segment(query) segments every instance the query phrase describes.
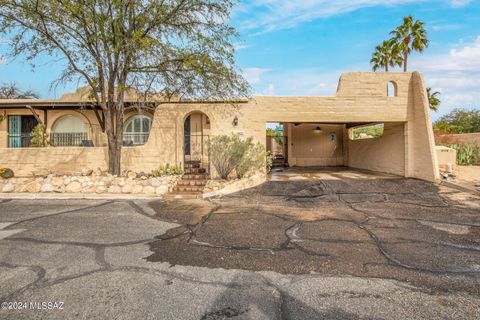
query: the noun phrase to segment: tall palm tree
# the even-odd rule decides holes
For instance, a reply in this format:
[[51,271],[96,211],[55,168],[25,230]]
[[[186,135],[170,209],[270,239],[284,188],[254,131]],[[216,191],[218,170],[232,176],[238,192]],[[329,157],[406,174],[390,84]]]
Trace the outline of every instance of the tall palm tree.
[[381,45],[376,46],[375,51],[370,62],[373,66],[373,71],[377,71],[378,69],[383,68],[387,72],[389,71],[389,67],[400,66],[403,60],[398,49],[394,40],[390,38],[390,40],[383,41]]
[[412,50],[415,51],[421,52],[429,46],[429,41],[427,37],[427,33],[424,26],[423,22],[419,20],[415,20],[414,16],[408,16],[403,18],[403,24],[391,32],[396,42],[398,49],[403,55],[403,62],[404,72],[406,72],[408,67],[408,57]]
[[434,112],[438,111],[441,101],[438,97],[440,94],[440,92],[436,91],[434,92],[433,93],[432,88],[427,88],[427,93],[429,102],[429,106],[431,110],[436,111]]

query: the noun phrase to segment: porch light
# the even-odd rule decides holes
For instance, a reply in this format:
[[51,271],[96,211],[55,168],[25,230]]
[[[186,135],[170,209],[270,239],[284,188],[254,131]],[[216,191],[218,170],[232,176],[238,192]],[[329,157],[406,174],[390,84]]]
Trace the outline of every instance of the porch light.
[[237,126],[238,125],[238,121],[239,121],[237,116],[235,116],[233,120],[233,126]]
[[322,129],[318,126],[313,130],[315,134],[320,134],[322,131]]

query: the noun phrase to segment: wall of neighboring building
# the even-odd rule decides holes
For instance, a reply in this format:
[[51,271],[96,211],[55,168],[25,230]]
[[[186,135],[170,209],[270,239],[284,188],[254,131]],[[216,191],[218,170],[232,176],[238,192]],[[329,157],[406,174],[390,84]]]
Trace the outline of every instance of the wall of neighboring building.
[[478,133],[453,134],[439,135],[435,136],[435,141],[437,145],[444,144],[466,144],[479,145],[480,143],[480,132]]

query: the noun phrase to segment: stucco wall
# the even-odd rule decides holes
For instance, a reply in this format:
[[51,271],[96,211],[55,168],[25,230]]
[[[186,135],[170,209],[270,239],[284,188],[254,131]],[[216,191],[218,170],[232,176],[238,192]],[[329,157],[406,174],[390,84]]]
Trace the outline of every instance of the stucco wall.
[[411,100],[407,109],[407,122],[406,133],[407,137],[406,146],[406,172],[405,176],[409,177],[413,177],[430,181],[436,181],[440,179],[434,139],[427,92],[422,74],[415,72],[411,76],[410,97]]
[[[45,112],[37,108],[35,111],[42,121],[47,120],[47,134],[50,135],[57,120],[58,120],[65,116],[70,115],[75,116],[84,122],[88,138],[93,141],[94,145],[98,147],[107,145],[107,137],[102,131],[94,112],[91,110],[82,109],[74,110],[48,110],[47,114],[47,118],[45,118]],[[8,115],[23,115],[30,116],[32,115],[31,111],[24,109],[15,109],[10,109],[2,110],[1,115],[6,117],[3,121],[0,121],[0,148],[4,148],[8,147]],[[136,110],[130,110],[124,116],[125,120],[138,113]]]
[[[291,128],[289,139],[289,147],[291,150],[289,159],[289,164],[293,166],[336,166],[343,165],[343,125],[319,124],[302,124],[297,126],[290,124]],[[316,127],[320,127],[323,132],[317,133],[315,132]],[[331,134],[335,135],[334,140],[331,139]]]
[[348,140],[348,147],[349,153],[347,165],[351,167],[394,174],[405,176],[405,148],[404,123],[384,123],[384,134],[380,137],[376,138],[353,140]]
[[[422,77],[419,73],[348,73],[341,76],[336,97],[267,97],[257,96],[244,103],[172,103],[160,105],[156,110],[149,139],[144,146],[124,148],[122,165],[124,169],[147,172],[165,163],[183,165],[183,130],[185,117],[192,112],[203,112],[210,120],[210,136],[234,133],[244,137],[252,136],[256,141],[265,144],[265,122],[309,122],[337,124],[364,122],[398,123],[395,127],[388,128],[385,137],[373,142],[348,143],[349,148],[343,150],[343,156],[348,155],[348,164],[366,169],[390,172],[432,181],[438,178],[438,168],[434,151],[433,133],[431,126],[427,99]],[[102,167],[105,163],[105,148],[49,148],[45,150],[22,150],[0,149],[0,166],[9,166],[18,172],[31,172],[43,167],[56,168],[89,166]],[[387,97],[387,85],[388,81],[394,81],[398,87],[397,97]],[[236,115],[238,119],[238,125],[234,127],[233,120]],[[0,127],[0,134],[6,134]]]

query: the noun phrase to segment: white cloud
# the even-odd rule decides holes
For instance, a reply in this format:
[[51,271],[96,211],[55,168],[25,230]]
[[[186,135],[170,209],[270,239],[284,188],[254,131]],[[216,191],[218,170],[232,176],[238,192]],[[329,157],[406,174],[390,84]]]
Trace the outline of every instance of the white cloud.
[[[252,0],[249,4],[249,8],[247,11],[245,3],[241,8],[242,12],[248,12],[248,19],[244,19],[240,26],[245,29],[262,29],[262,33],[280,29],[291,28],[301,23],[311,21],[318,18],[326,18],[354,11],[365,7],[384,6],[390,6],[429,1],[427,0],[325,0]],[[453,2],[460,2],[463,0],[456,0]]]
[[[414,3],[432,3],[432,5],[438,5],[439,0],[251,0],[237,6],[235,11],[234,16],[242,21],[239,25],[243,29],[257,30],[261,33],[290,28],[294,27],[302,23],[321,18],[327,18],[355,11],[363,8],[383,6],[388,7],[399,6]],[[470,4],[472,0],[443,0],[443,2],[454,8],[461,8]]]
[[346,66],[345,69],[324,72],[326,71],[318,68],[281,69],[271,70],[263,76],[260,82],[253,85],[256,95],[270,95],[293,96],[335,96],[339,79],[342,73],[352,70],[362,70],[362,67],[356,66]]
[[461,29],[463,26],[459,24],[445,24],[441,25],[434,25],[431,27],[433,31],[449,31]]
[[234,47],[236,51],[237,51],[248,48],[251,46],[243,43],[236,43],[235,45],[234,43]]
[[471,3],[471,0],[450,0],[450,5],[455,8],[459,8],[464,7]]
[[7,63],[7,59],[3,56],[0,56],[0,65],[6,64]]
[[440,110],[442,114],[447,112],[456,107],[480,107],[480,36],[478,36],[474,42],[452,49],[447,54],[427,55],[413,58],[411,69],[424,72],[425,76],[426,85],[441,93],[442,106]]
[[263,91],[263,95],[271,96],[275,95],[275,88],[274,84],[270,83],[271,84],[268,84],[267,88]]
[[252,68],[248,68],[244,69],[243,74],[243,75],[247,81],[251,84],[256,84],[260,83],[262,75],[267,72],[269,71],[269,69],[253,67]]

